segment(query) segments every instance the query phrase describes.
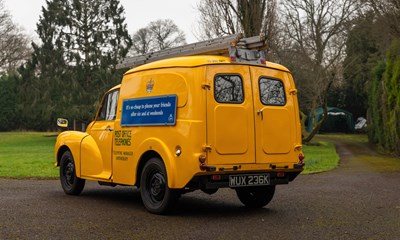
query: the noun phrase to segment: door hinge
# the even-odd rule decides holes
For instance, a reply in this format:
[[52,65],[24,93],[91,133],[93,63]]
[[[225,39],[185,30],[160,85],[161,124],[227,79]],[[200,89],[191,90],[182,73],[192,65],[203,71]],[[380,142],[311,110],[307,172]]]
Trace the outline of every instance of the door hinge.
[[205,152],[211,152],[212,148],[212,146],[210,145],[203,145],[202,149],[204,153]]
[[290,89],[289,92],[290,95],[296,95],[297,93],[297,89]]
[[211,85],[207,83],[204,83],[201,85],[202,89],[209,90],[211,89]]
[[299,151],[301,151],[303,147],[301,147],[303,146],[299,144],[294,146],[294,150]]

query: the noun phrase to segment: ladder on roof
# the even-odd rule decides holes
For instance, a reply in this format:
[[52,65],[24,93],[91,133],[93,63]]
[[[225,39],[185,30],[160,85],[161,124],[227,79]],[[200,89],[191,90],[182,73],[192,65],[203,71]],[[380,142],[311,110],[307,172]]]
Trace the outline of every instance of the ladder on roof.
[[145,54],[126,58],[121,61],[116,67],[118,69],[127,68],[131,68],[148,63],[163,59],[181,56],[204,55],[220,55],[229,56],[232,62],[249,62],[255,64],[265,64],[265,58],[267,46],[265,37],[261,35],[247,38],[243,38],[243,34],[235,34],[231,35],[185,45]]

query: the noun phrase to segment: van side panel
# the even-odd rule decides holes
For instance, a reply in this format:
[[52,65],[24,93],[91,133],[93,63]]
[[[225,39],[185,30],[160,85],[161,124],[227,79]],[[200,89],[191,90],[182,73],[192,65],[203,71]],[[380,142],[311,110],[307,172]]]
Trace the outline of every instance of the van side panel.
[[[198,158],[202,151],[202,147],[205,142],[205,109],[200,106],[205,106],[205,101],[204,90],[200,87],[204,78],[204,67],[186,68],[174,68],[156,69],[124,75],[121,87],[119,105],[120,110],[117,114],[117,118],[115,124],[115,132],[119,137],[115,136],[113,156],[113,182],[123,184],[133,185],[137,183],[137,169],[141,156],[147,151],[151,150],[157,152],[161,157],[166,167],[168,178],[168,183],[170,188],[183,188],[193,177],[199,170],[199,163]],[[153,97],[169,95],[170,94],[177,94],[177,109],[176,122],[175,126],[120,126],[120,120],[123,109],[121,109],[123,100],[129,99]],[[176,151],[179,147],[181,150],[181,155],[177,156]]]

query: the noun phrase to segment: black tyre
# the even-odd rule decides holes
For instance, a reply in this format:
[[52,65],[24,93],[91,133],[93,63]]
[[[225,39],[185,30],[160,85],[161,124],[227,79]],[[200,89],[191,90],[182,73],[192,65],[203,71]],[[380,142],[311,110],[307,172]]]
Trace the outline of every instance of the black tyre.
[[235,189],[238,197],[241,202],[247,207],[254,208],[260,208],[266,206],[272,199],[274,195],[275,191],[275,186],[262,186],[258,187],[249,187],[237,188]]
[[200,190],[207,194],[211,195],[216,193],[219,189],[217,188],[213,189],[202,189]]
[[165,214],[172,210],[178,200],[179,196],[178,190],[168,189],[168,181],[165,167],[162,161],[158,158],[152,158],[146,163],[144,167],[141,175],[140,186],[140,190],[142,201],[145,207],[149,212],[157,214]]
[[76,175],[75,165],[73,157],[70,151],[67,151],[63,153],[63,154],[60,161],[60,179],[62,187],[65,193],[69,195],[79,195],[82,191],[84,187],[85,183],[85,180],[83,179],[78,178]]

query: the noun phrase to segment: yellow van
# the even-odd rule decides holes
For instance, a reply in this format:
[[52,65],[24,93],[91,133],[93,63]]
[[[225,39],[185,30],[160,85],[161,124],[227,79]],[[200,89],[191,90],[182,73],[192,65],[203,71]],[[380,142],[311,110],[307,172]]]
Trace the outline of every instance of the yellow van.
[[126,72],[120,85],[115,86],[105,94],[95,118],[88,126],[86,132],[66,131],[59,135],[55,146],[56,166],[60,166],[60,180],[65,193],[74,195],[81,194],[86,180],[98,181],[102,185],[120,185],[135,186],[139,188],[144,206],[150,212],[160,214],[166,213],[174,206],[181,194],[195,190],[201,190],[210,194],[214,193],[220,188],[230,188],[235,190],[240,201],[247,207],[262,207],[268,204],[273,197],[276,185],[291,182],[304,168],[301,140],[301,130],[296,88],[290,72],[283,66],[269,62],[258,64],[236,61],[231,57],[204,55],[206,56],[189,56],[166,59],[139,66]]

